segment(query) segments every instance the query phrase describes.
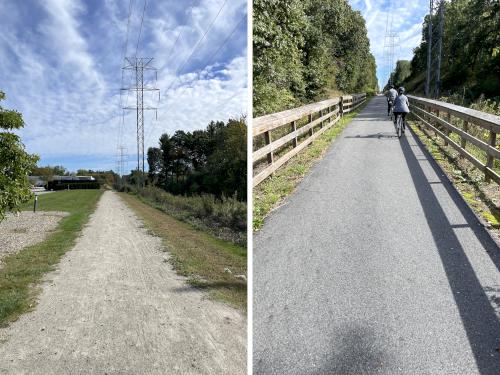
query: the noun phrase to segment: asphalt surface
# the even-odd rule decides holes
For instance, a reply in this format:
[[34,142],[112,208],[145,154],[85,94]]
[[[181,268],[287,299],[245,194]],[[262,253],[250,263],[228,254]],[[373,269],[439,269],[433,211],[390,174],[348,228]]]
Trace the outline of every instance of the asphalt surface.
[[500,374],[500,250],[434,162],[409,131],[399,141],[395,136],[394,127],[387,117],[385,99],[376,96],[333,144],[322,161],[311,171],[283,206],[270,215],[261,231],[254,236],[254,345],[254,374]]

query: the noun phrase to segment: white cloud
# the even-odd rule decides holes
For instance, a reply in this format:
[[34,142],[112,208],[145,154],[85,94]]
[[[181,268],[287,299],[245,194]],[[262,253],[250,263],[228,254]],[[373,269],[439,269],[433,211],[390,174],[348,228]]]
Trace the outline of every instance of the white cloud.
[[[8,100],[4,105],[22,112],[27,125],[20,133],[29,151],[40,154],[43,160],[61,160],[56,164],[64,164],[66,160],[83,160],[79,166],[89,168],[109,168],[114,166],[118,131],[121,120],[120,98],[119,94],[123,48],[127,26],[128,2],[119,0],[106,0],[100,4],[99,12],[92,13],[88,2],[72,0],[52,0],[31,4],[34,20],[30,28],[25,28],[26,20],[16,0],[6,0],[5,8],[9,10],[9,21],[0,25],[0,88],[7,93]],[[226,54],[225,64],[206,67],[207,59],[225,39],[246,10],[245,0],[228,0],[205,41],[200,44],[183,74],[176,74],[176,70],[187,57],[221,7],[223,1],[209,0],[195,1],[192,10],[186,15],[187,8],[174,0],[158,2],[149,1],[143,26],[139,56],[155,56],[155,66],[163,68],[158,74],[158,87],[163,91],[158,113],[160,121],[154,122],[152,113],[147,113],[145,128],[149,136],[145,147],[155,145],[160,134],[166,131],[171,133],[178,129],[191,130],[203,128],[212,120],[225,120],[231,116],[241,115],[246,109],[246,69],[245,46],[226,46],[216,60]],[[143,2],[135,0],[130,25],[128,56],[135,52]],[[129,112],[125,119],[123,141],[131,154],[136,150],[135,129],[135,113]],[[173,55],[168,54],[181,30],[182,34],[175,46]],[[227,59],[229,47],[236,48]],[[170,92],[164,92],[175,81]],[[84,160],[93,160],[90,165]]]
[[354,9],[361,11],[365,19],[372,52],[375,57],[377,65],[377,74],[381,88],[385,85],[389,73],[394,67],[394,65],[387,65],[384,55],[384,49],[387,24],[392,19],[392,30],[398,37],[399,47],[395,52],[395,61],[399,59],[411,59],[413,55],[413,49],[420,44],[422,22],[428,10],[428,3],[426,0],[404,1],[390,1],[350,0],[349,2]]

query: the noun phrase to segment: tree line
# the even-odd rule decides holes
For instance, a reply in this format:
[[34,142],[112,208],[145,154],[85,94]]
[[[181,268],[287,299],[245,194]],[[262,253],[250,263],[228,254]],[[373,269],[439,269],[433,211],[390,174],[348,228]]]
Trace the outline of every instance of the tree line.
[[148,179],[149,184],[159,187],[172,194],[185,195],[212,194],[219,197],[226,196],[233,196],[242,201],[246,200],[247,173],[246,134],[246,127],[245,118],[231,119],[226,122],[220,121],[211,121],[205,130],[196,130],[190,133],[179,129],[171,135],[164,133],[159,139],[158,147],[150,147],[147,151],[147,161],[149,166]]
[[74,175],[83,176],[91,176],[95,178],[97,182],[101,185],[107,185],[111,187],[116,183],[119,177],[114,171],[110,170],[106,171],[87,169],[78,169],[76,173],[68,171],[64,166],[58,165],[52,166],[48,165],[46,166],[36,166],[32,168],[30,175],[35,176],[39,176],[43,181],[47,182],[51,181],[53,176],[70,176]]
[[[500,2],[496,0],[451,0],[444,3],[444,10],[445,20],[443,30],[441,77],[441,93],[446,96],[459,94],[465,103],[470,102],[481,96],[500,99]],[[403,85],[408,89],[419,94],[423,93],[424,89],[427,63],[428,30],[430,17],[428,14],[424,20],[422,30],[422,40],[419,46],[414,49],[414,55],[411,62],[403,62],[409,66],[409,74],[400,81],[394,81],[399,85]],[[437,24],[438,20],[434,19],[433,25]]]
[[253,85],[254,115],[257,116],[282,110],[310,102],[317,101],[339,93],[372,92],[378,90],[377,85],[375,59],[371,53],[365,22],[360,12],[352,9],[347,0],[253,0]]

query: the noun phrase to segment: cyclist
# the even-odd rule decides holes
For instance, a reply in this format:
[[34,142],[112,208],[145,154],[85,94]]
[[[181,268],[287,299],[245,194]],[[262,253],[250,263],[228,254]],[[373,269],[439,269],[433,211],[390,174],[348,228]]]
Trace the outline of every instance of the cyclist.
[[390,114],[391,107],[394,105],[394,102],[398,94],[393,85],[390,85],[390,89],[386,92],[386,94],[388,105],[388,117]]
[[396,125],[398,115],[401,115],[403,120],[403,126],[402,131],[404,134],[405,126],[405,120],[406,114],[410,112],[409,107],[409,103],[408,99],[405,94],[404,96],[405,91],[404,87],[400,87],[398,90],[398,94],[394,102],[394,107],[393,111],[394,115],[394,122]]

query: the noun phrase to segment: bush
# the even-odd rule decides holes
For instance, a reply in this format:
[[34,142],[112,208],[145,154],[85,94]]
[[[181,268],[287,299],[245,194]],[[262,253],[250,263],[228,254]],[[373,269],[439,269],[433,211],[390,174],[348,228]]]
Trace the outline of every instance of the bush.
[[125,192],[132,192],[146,199],[162,210],[182,220],[189,221],[194,218],[199,220],[209,227],[220,227],[229,229],[236,232],[246,232],[247,210],[247,204],[238,200],[236,196],[229,197],[223,196],[219,199],[213,195],[205,194],[193,196],[177,196],[156,187],[150,186],[138,190],[134,187],[130,185],[123,185],[120,191]]

